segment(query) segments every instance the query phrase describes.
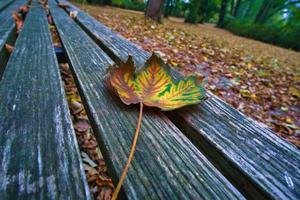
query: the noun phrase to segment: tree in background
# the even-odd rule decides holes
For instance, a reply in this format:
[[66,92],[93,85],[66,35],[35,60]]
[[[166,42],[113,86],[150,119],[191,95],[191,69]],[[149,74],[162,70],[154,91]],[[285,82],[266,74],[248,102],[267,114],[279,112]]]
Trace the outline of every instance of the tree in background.
[[112,4],[124,8],[145,11],[145,17],[158,21],[160,21],[163,12],[166,17],[169,16],[185,17],[185,22],[192,23],[216,23],[218,27],[225,28],[236,34],[289,48],[300,50],[300,24],[299,20],[300,4],[300,0],[90,0],[86,0],[104,4],[108,4],[108,2],[112,1]]
[[101,5],[110,5],[112,3],[111,0],[87,0],[87,2],[92,3],[97,3]]
[[201,23],[208,22],[212,19],[213,19],[215,13],[217,13],[219,9],[217,4],[219,0],[193,0],[189,3],[188,10],[188,11],[185,17],[185,22],[192,23]]
[[198,17],[198,12],[200,8],[200,6],[202,2],[202,0],[191,0],[190,5],[189,3],[189,7],[185,20],[185,22],[192,23],[197,23],[199,22]]
[[149,0],[145,11],[145,16],[146,18],[150,18],[158,22],[162,21],[161,20],[161,17],[163,12],[164,2],[164,0]]
[[300,0],[231,0],[231,11],[227,13],[222,27],[223,27],[238,35],[244,36],[280,46],[297,50],[300,51],[300,24],[299,20],[300,10]]
[[300,1],[298,0],[264,0],[255,18],[255,22],[258,23],[264,23],[273,16],[280,11],[287,8],[292,5],[294,5],[300,3]]
[[[238,12],[241,6],[242,0],[237,0],[236,3],[234,4],[234,8],[232,14],[235,18],[238,14]],[[235,2],[234,0],[231,1]]]
[[229,14],[233,17],[237,19],[246,18],[251,21],[251,20],[256,23],[264,24],[265,23],[269,20],[275,15],[286,9],[290,9],[291,7],[292,6],[300,3],[300,0],[231,0],[231,6]]
[[224,22],[227,8],[228,1],[226,0],[222,0],[221,5],[220,11],[219,18],[217,25],[218,27],[222,27],[224,26]]
[[164,17],[167,17],[171,15],[173,10],[177,7],[178,7],[179,0],[166,0],[165,3],[164,8],[165,6],[164,13]]

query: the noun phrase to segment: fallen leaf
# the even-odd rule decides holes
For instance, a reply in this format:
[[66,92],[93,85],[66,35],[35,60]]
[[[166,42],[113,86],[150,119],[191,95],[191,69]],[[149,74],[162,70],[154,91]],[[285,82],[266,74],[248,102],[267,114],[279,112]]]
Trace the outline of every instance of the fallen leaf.
[[24,14],[28,13],[29,11],[29,7],[27,6],[21,6],[18,8],[18,12],[20,12]]
[[102,188],[101,192],[100,193],[100,198],[98,199],[103,200],[110,200],[111,199],[112,189],[110,188]]
[[95,167],[98,165],[92,160],[91,159],[88,155],[89,154],[84,153],[86,152],[81,152],[81,154],[83,162],[87,162],[86,163],[90,165],[88,166]]
[[81,119],[77,121],[76,121],[74,125],[75,130],[79,132],[84,132],[88,130],[90,126],[89,125],[88,121],[87,120],[83,120]]
[[23,26],[23,20],[21,16],[19,16],[19,14],[15,12],[14,12],[12,16],[15,22],[16,28],[16,33],[19,33],[21,30]]
[[290,87],[289,89],[290,93],[292,96],[300,98],[300,91],[295,87]]
[[69,14],[72,19],[75,19],[77,17],[78,13],[78,11],[71,11],[70,14]]
[[110,82],[113,88],[115,88],[122,101],[127,105],[141,102],[148,106],[158,107],[165,111],[179,108],[188,105],[199,103],[205,96],[205,91],[192,76],[184,79],[174,81],[170,74],[170,70],[154,53],[144,66],[142,70],[135,72],[135,68],[131,56],[128,60],[127,63],[125,63],[111,73]]
[[71,100],[69,104],[72,114],[76,115],[77,114],[84,110],[84,108],[82,104],[77,101],[73,100]]
[[5,46],[6,50],[9,55],[11,54],[14,48],[14,47],[8,44],[5,44]]
[[179,79],[175,81],[171,75],[170,69],[164,64],[160,58],[153,54],[142,68],[137,73],[131,56],[126,63],[121,64],[119,68],[115,69],[110,72],[110,85],[114,88],[121,99],[126,105],[140,103],[140,108],[136,131],[134,135],[134,138],[126,164],[122,172],[121,177],[113,194],[112,199],[117,199],[118,195],[131,163],[136,148],[137,140],[140,130],[142,119],[143,105],[157,107],[165,111],[169,110],[173,110],[184,106],[198,103],[205,99],[205,90],[198,83],[195,78],[191,77],[183,79]]
[[[93,175],[98,174],[97,170],[93,167],[84,163],[83,164],[84,168],[88,173],[89,175]],[[95,178],[97,178],[96,176]]]

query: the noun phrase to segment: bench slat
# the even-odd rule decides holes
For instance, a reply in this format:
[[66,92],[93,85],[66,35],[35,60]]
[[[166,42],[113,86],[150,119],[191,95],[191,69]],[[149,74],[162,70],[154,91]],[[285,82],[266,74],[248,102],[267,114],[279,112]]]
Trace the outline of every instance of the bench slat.
[[[161,113],[158,114],[147,109],[144,114],[139,141],[138,142],[137,149],[133,162],[123,186],[127,199],[243,199],[243,197],[207,160],[183,134]],[[126,161],[134,132],[137,119],[138,111],[135,107],[127,106],[123,105],[117,97],[108,91],[105,81],[106,69],[114,63],[63,10],[50,1],[49,5],[52,16],[71,64],[73,72],[86,106],[93,128],[109,170],[115,183],[117,182]]]
[[[215,96],[210,94],[209,100],[197,106],[184,108],[167,114],[184,132],[198,148],[206,154],[210,159],[246,196],[254,198],[269,198],[300,199],[300,153],[294,146],[280,138],[273,132],[254,121],[248,118]],[[124,39],[119,35],[115,33],[107,31],[108,28],[73,5],[68,11],[75,10],[79,11],[76,21],[100,43],[111,38],[114,42],[107,45],[110,53],[115,53],[113,57],[120,57],[123,61],[126,56],[132,55],[142,63],[141,58],[145,58],[150,54],[143,50],[137,50],[137,48],[128,49],[124,48],[120,51],[114,51],[121,46],[131,46],[134,44],[129,41]],[[64,0],[59,0],[59,2],[67,2]]]
[[110,29],[104,25],[100,23],[95,19],[86,13],[82,11],[75,6],[64,0],[59,0],[59,2],[67,3],[71,6],[66,10],[69,11],[77,10],[78,14],[76,20],[81,27],[95,40],[95,42],[101,46],[109,56],[113,57],[114,60],[120,62],[127,62],[129,55],[133,56],[133,60],[138,68],[143,66],[146,61],[151,55],[149,52],[145,51],[141,48],[133,43],[129,42],[125,38],[118,34],[116,34]]
[[0,161],[1,165],[0,176],[0,193],[1,199],[90,199],[89,191],[81,162],[75,135],[66,101],[58,66],[49,30],[46,16],[44,11],[38,3],[34,1],[29,13],[26,18],[24,27],[16,42],[15,48],[8,62],[0,87]]
[[[236,182],[249,196],[256,197],[258,192],[266,194],[266,198],[279,199],[300,199],[300,152],[296,147],[277,136],[274,132],[242,114],[215,96],[209,95],[212,97],[206,103],[192,107],[183,108],[180,112],[175,111],[168,116],[185,132],[188,133],[189,137],[204,153],[210,157],[212,162],[228,176],[232,182]],[[253,188],[249,186],[251,180],[256,186]],[[215,151],[210,151],[207,149],[215,149]]]
[[15,34],[15,25],[14,21],[12,17],[13,12],[19,7],[27,3],[26,2],[25,0],[16,0],[15,2],[10,5],[2,12],[0,12],[0,81],[5,67],[5,63],[6,63],[8,59],[8,55],[5,48],[5,44],[9,42],[14,39],[15,39],[14,32]]
[[14,0],[1,0],[0,3],[0,12],[1,12],[11,4]]

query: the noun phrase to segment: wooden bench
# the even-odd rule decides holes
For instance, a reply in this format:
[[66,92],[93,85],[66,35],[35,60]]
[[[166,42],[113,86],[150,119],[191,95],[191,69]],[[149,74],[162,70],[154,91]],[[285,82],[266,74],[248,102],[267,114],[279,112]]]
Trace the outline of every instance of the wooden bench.
[[[167,115],[205,155],[243,194],[249,198],[274,199],[300,199],[300,152],[296,147],[285,141],[274,133],[236,110],[212,94],[209,94],[209,99],[205,103],[171,112],[166,113]],[[78,14],[75,21],[108,53],[115,62],[126,61],[129,55],[132,55],[138,66],[142,65],[151,54],[135,46],[130,42],[119,35],[114,33],[102,24],[79,9],[72,5],[67,11],[77,10]],[[67,2],[62,0],[58,2]]]
[[60,76],[58,65],[54,51],[45,11],[36,1],[33,1],[30,11],[26,18],[25,25],[16,42],[14,50],[9,60],[0,85],[0,161],[1,165],[0,176],[0,199],[90,199],[90,194],[81,162],[74,132]]
[[[164,114],[160,112],[154,112],[148,109],[144,115],[142,128],[135,157],[126,179],[123,185],[124,197],[128,199],[245,199],[213,166]],[[67,14],[64,10],[58,7],[54,1],[49,1],[50,11],[71,65],[76,80],[83,98],[95,133],[98,140],[109,170],[116,184],[127,159],[137,119],[137,112],[136,108],[125,106],[114,96],[107,89],[105,78],[107,68],[113,65],[113,61],[109,58]]]
[[[146,109],[144,116],[136,153],[133,162],[123,186],[121,198],[130,199],[299,199],[299,185],[300,153],[294,146],[284,141],[273,133],[237,111],[213,95],[209,93],[209,99],[201,104],[184,108],[177,111],[163,113],[155,109]],[[68,109],[45,13],[39,4],[38,0],[34,0],[23,29],[16,42],[14,50],[6,66],[0,85],[0,197],[4,199],[91,199],[83,170],[72,123]],[[55,0],[49,0],[50,10],[59,35],[93,128],[114,183],[118,181],[128,155],[137,119],[138,112],[136,107],[123,105],[118,98],[109,92],[105,83],[105,79],[107,68],[125,61],[131,54],[138,68],[142,66],[150,54],[125,39],[74,6],[69,7],[68,11],[77,10],[78,15],[75,21],[61,8],[57,7]],[[0,16],[9,11],[9,5]]]
[[5,48],[5,43],[11,44],[15,39],[15,26],[14,21],[12,17],[13,12],[19,7],[28,3],[24,0],[17,0],[12,3],[12,1],[0,1],[0,10],[1,10],[1,5],[7,5],[3,11],[0,11],[0,81],[1,77],[4,70],[4,66],[6,65],[9,56]]

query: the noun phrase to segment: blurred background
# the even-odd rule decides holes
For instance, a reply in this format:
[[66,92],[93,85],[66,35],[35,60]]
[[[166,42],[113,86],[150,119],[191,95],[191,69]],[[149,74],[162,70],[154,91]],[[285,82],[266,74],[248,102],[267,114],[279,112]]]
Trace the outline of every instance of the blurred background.
[[[218,26],[226,29],[236,34],[269,43],[300,51],[300,0],[151,0],[156,4],[160,4],[161,9],[164,17],[173,16],[183,18],[189,23],[212,23]],[[146,0],[77,0],[78,3],[108,4],[127,9],[145,11],[151,2]]]
[[279,135],[293,143],[300,148],[300,4],[300,0],[147,0],[74,0],[79,7],[105,25],[145,50],[151,52],[155,52],[170,65],[186,75],[196,75],[206,88],[244,114],[269,127]]

